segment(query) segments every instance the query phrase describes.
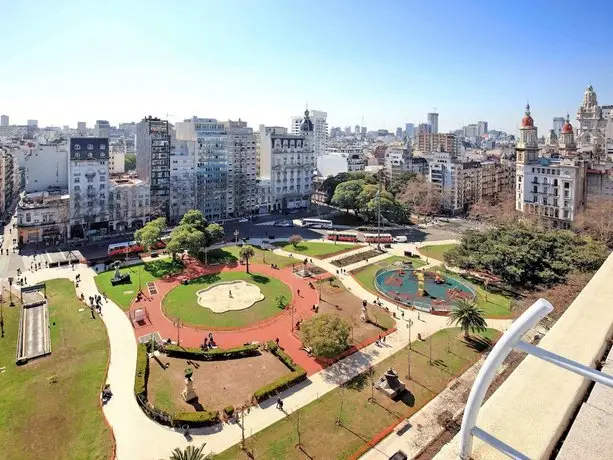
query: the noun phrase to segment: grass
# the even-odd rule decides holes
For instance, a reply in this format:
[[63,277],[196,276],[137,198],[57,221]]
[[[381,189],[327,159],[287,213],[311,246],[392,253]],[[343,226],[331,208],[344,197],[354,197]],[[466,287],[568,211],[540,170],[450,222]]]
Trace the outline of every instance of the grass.
[[[458,328],[443,329],[432,336],[432,364],[429,364],[429,340],[424,342],[414,342],[411,354],[411,380],[407,378],[408,348],[401,350],[374,367],[373,378],[377,379],[390,367],[396,370],[407,386],[407,391],[396,401],[388,399],[382,392],[374,391],[375,402],[371,402],[371,377],[365,374],[358,376],[342,387],[337,388],[299,410],[301,441],[304,451],[311,458],[348,459],[378,433],[412,415],[446,387],[451,380],[462,373],[478,360],[486,344],[500,335],[498,331],[488,329],[481,338],[465,343]],[[295,447],[297,440],[296,425],[297,413],[293,412],[281,420],[247,439],[246,446],[253,458],[265,458],[270,460],[305,459],[305,454]],[[238,444],[212,458],[216,460],[224,460],[248,458],[241,450]],[[341,425],[335,424],[340,414]],[[340,410],[342,397],[342,415]]]
[[146,284],[169,275],[179,273],[183,268],[181,263],[170,258],[164,258],[142,264],[134,265],[119,269],[123,273],[131,273],[130,283],[121,284],[116,286],[111,286],[111,280],[114,275],[114,269],[103,272],[95,277],[95,281],[99,292],[104,292],[110,299],[124,310],[127,311],[138,293],[140,279],[141,289],[146,289]]
[[439,245],[434,245],[426,246],[419,248],[419,253],[426,257],[434,259],[440,261],[444,261],[443,257],[446,252],[452,249],[458,245],[456,244],[443,244]]
[[105,380],[105,370],[109,354],[106,330],[100,319],[92,320],[88,309],[78,312],[82,305],[76,297],[73,284],[67,280],[53,280],[47,282],[51,331],[52,354],[48,356],[34,360],[22,366],[15,366],[15,358],[19,319],[19,307],[11,308],[4,305],[5,337],[0,339],[0,366],[6,366],[6,371],[0,375],[0,445],[2,449],[2,458],[15,460],[40,458],[51,459],[107,459],[111,457],[113,443],[110,431],[105,424],[99,404],[101,385]]
[[[172,318],[179,318],[187,324],[219,328],[240,327],[277,315],[282,311],[277,300],[277,296],[284,296],[286,306],[291,300],[292,296],[290,288],[276,278],[272,278],[254,273],[248,274],[244,272],[223,272],[215,274],[206,275],[192,281],[187,285],[180,285],[171,290],[165,297],[162,304],[165,314]],[[265,297],[263,300],[244,310],[238,311],[229,311],[222,313],[215,313],[210,309],[200,306],[197,302],[197,291],[220,281],[231,281],[233,280],[243,280],[258,286]]]
[[411,261],[415,269],[426,264],[419,257],[406,257],[393,255],[378,262],[361,268],[353,272],[355,278],[364,288],[378,296],[378,292],[375,287],[374,282],[376,272],[380,269],[386,267],[395,262],[402,261]]
[[[207,258],[208,264],[222,263],[231,264],[236,264],[239,260],[240,246],[227,246],[208,251]],[[270,251],[264,251],[254,246],[255,256],[248,261],[251,263],[275,264],[282,268],[296,263],[296,259],[278,255]]]
[[295,245],[283,242],[275,243],[275,245],[288,252],[316,258],[326,257],[346,251],[351,249],[355,249],[359,247],[358,245],[343,243],[339,243],[335,244],[319,242],[309,242],[303,241]]

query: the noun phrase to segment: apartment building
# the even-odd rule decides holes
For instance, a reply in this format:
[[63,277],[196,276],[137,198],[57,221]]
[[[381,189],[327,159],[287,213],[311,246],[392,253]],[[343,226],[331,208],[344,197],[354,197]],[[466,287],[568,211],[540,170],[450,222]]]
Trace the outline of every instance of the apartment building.
[[68,188],[70,197],[69,218],[69,238],[99,237],[108,233],[109,216],[108,211],[109,159],[109,143],[107,138],[87,138],[71,138],[69,143]]
[[362,148],[355,146],[348,146],[344,147],[330,147],[326,149],[326,153],[316,158],[317,170],[320,175],[324,177],[332,176],[344,172],[364,171],[366,163]]
[[69,204],[70,198],[67,189],[50,189],[50,190],[27,193],[20,201],[17,207],[18,240],[19,244],[38,243],[44,243],[48,245],[56,245],[66,241],[68,235],[69,213]]
[[174,147],[171,152],[170,211],[169,222],[176,225],[187,211],[197,208],[196,197],[196,150],[195,141],[177,140]]
[[19,171],[19,163],[16,156],[13,153],[0,148],[0,216],[5,220],[13,210],[19,196],[19,192],[21,183],[21,177]]
[[237,217],[254,214],[258,208],[257,158],[256,139],[252,128],[248,127],[246,121],[229,121],[223,123],[227,134],[228,160],[228,190],[227,215]]
[[109,183],[108,201],[109,233],[117,232],[132,231],[142,227],[149,221],[150,211],[150,189],[149,184],[133,175],[115,175],[110,178]]
[[313,175],[315,167],[313,142],[314,130],[313,123],[310,119],[308,110],[307,110],[298,135],[281,132],[277,133],[274,129],[261,134],[260,157],[260,172],[263,177],[270,178],[271,182],[271,204],[269,210],[280,211],[308,207],[313,187]]
[[68,187],[68,163],[69,159],[68,148],[68,142],[59,142],[51,144],[39,144],[36,148],[24,150],[23,164],[25,177],[25,191],[28,193],[39,191],[44,191],[50,188],[59,188],[64,189]]
[[136,129],[136,152],[137,164],[136,169],[138,177],[142,180],[149,183],[151,200],[150,207],[153,218],[162,216],[168,218],[169,214],[170,190],[170,157],[174,133],[168,121],[148,116],[138,123]]
[[401,177],[403,173],[410,172],[422,175],[427,175],[428,171],[428,161],[424,158],[413,156],[412,151],[407,148],[392,146],[386,148],[384,163],[385,168],[388,178],[392,181]]
[[417,151],[426,153],[439,151],[439,146],[442,146],[444,152],[447,152],[453,155],[457,154],[459,150],[458,140],[454,134],[434,133],[428,133],[418,132],[413,145],[413,149]]

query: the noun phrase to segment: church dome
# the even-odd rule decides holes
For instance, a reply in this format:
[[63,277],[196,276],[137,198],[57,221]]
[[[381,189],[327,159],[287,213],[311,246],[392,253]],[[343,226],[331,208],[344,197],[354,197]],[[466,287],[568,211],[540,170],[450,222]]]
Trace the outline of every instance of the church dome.
[[564,134],[572,134],[573,132],[573,128],[571,124],[570,123],[570,119],[568,113],[566,119],[566,120],[561,130],[561,133]]
[[521,127],[523,128],[530,127],[534,127],[534,121],[530,114],[530,105],[528,104],[526,105],[526,109],[525,116],[522,118],[521,123]]
[[308,109],[306,109],[304,115],[304,119],[301,126],[301,132],[313,132],[314,128],[312,121],[310,120],[309,113]]

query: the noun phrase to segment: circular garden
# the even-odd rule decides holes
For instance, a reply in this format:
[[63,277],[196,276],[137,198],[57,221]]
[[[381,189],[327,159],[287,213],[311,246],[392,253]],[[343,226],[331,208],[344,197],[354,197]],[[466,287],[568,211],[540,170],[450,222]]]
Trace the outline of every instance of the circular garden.
[[[162,307],[166,316],[172,319],[178,318],[186,324],[201,327],[224,329],[240,328],[275,316],[281,313],[291,301],[292,297],[291,289],[278,279],[256,273],[250,273],[229,271],[205,275],[178,286],[169,291],[163,300]],[[237,290],[232,294],[229,283],[240,281],[255,290],[259,289],[262,295],[247,307],[239,310],[229,310],[221,312],[215,312],[217,305],[212,305],[208,309],[199,298],[204,291],[219,292],[219,303],[232,301],[232,297],[240,295]]]

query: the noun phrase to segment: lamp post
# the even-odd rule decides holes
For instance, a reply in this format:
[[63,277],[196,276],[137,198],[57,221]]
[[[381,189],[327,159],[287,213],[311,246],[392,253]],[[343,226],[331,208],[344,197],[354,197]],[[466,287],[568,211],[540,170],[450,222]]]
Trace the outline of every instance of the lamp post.
[[4,328],[3,309],[3,296],[1,292],[0,295],[0,326],[1,336],[3,339],[4,335]]
[[233,234],[235,238],[235,242],[238,243],[238,238],[240,233],[238,229],[236,229],[233,233]]
[[205,265],[208,265],[208,247],[206,247],[204,248],[205,258]]
[[412,349],[411,334],[411,328],[413,324],[412,318],[408,320],[409,338],[409,347],[410,351]]
[[173,326],[177,328],[177,343],[179,347],[180,345],[180,330],[183,326],[183,322],[177,317],[173,322]]
[[10,307],[14,307],[15,305],[12,299],[12,291],[13,277],[8,277],[9,287],[10,305]]

